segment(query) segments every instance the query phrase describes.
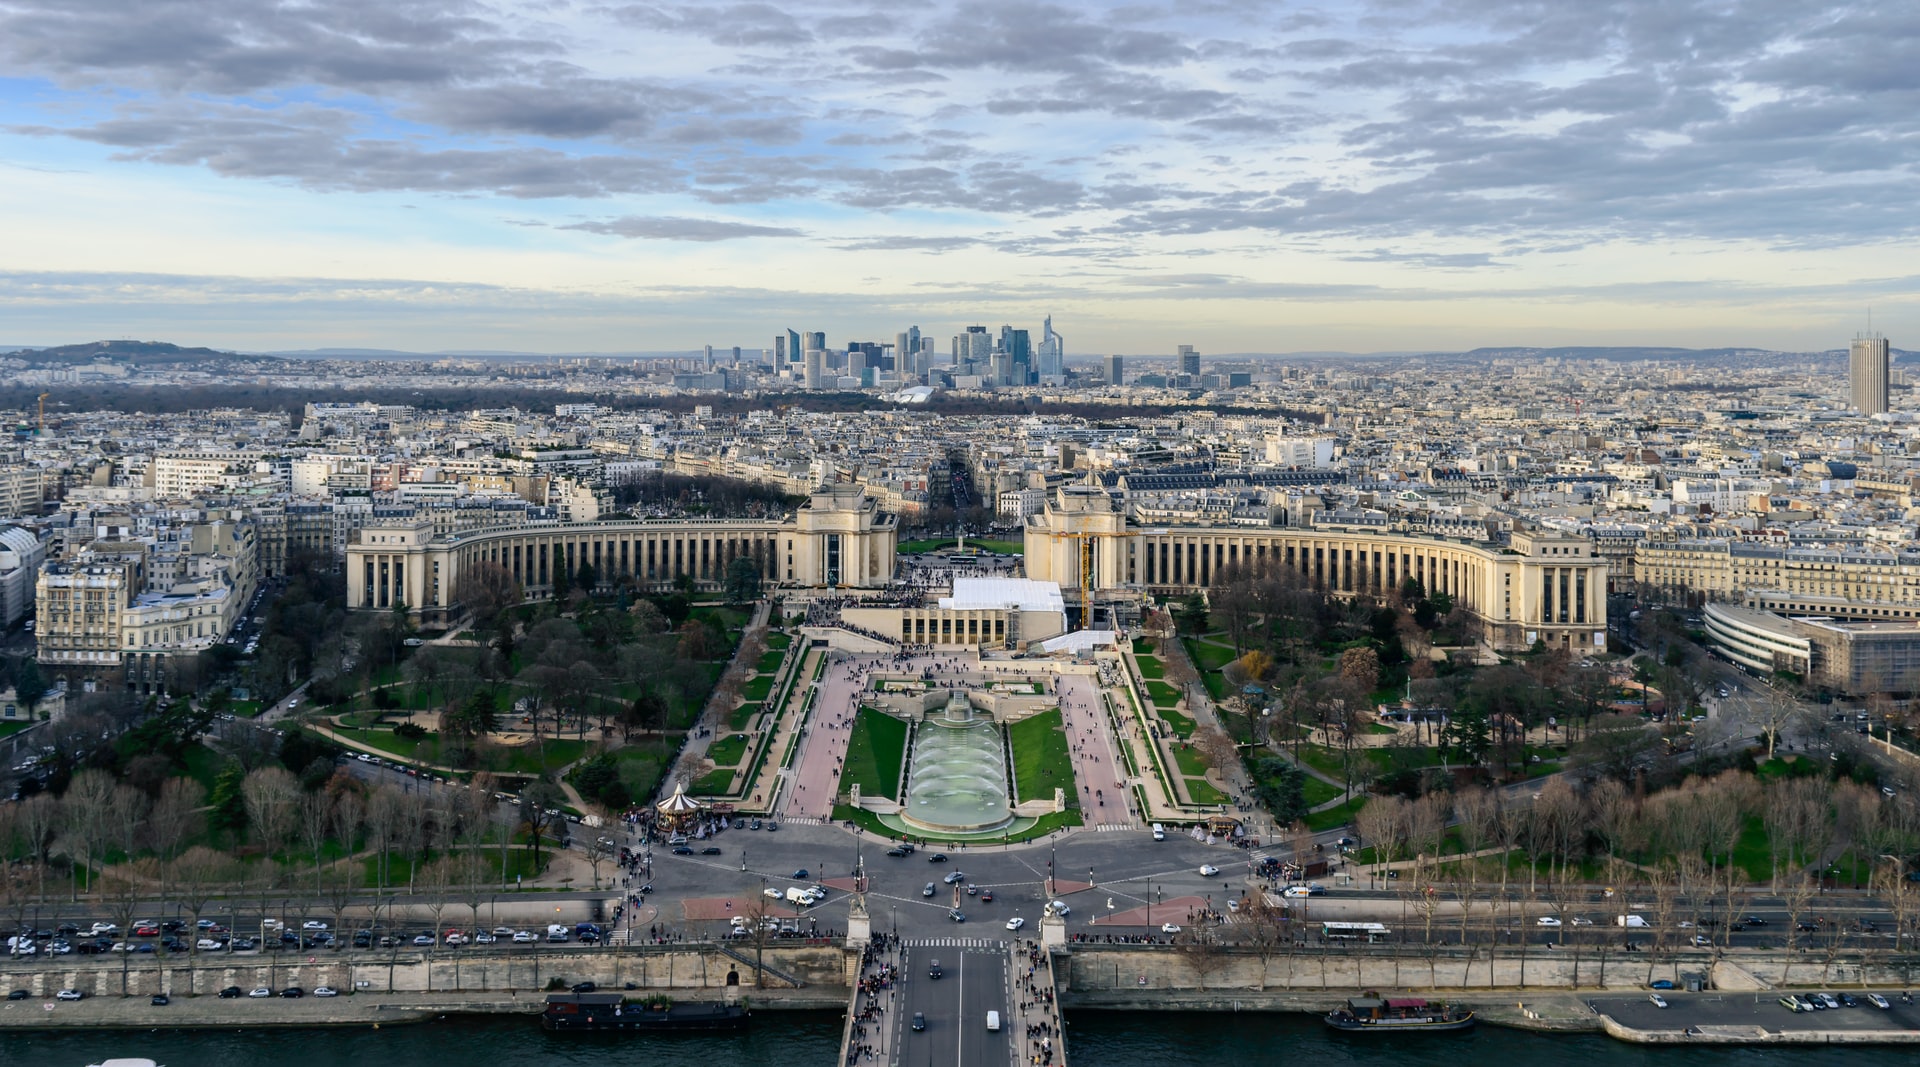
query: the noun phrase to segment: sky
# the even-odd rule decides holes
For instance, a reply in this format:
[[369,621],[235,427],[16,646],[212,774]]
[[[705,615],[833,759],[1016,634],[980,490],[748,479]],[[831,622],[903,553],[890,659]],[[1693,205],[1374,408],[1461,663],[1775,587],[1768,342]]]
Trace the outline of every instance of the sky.
[[331,347],[607,351],[767,345],[785,327],[883,342],[914,323],[941,341],[970,324],[1029,326],[1051,313],[1071,353],[1387,351],[1526,344],[1840,347],[1869,321],[1897,344],[1919,348],[1920,3],[1786,0],[1184,0],[1167,4],[820,0],[634,4],[617,0],[0,0],[0,342],[52,344],[121,336],[248,349]]

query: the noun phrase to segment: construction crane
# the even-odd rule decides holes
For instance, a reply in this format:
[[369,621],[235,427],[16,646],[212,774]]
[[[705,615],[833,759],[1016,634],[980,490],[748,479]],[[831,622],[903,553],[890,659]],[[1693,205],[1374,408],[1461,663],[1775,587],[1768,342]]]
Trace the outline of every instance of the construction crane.
[[1077,541],[1080,573],[1082,615],[1080,630],[1092,630],[1094,557],[1094,542],[1101,539],[1129,540],[1141,535],[1139,531],[1124,532],[1061,532],[1054,535],[1060,538]]

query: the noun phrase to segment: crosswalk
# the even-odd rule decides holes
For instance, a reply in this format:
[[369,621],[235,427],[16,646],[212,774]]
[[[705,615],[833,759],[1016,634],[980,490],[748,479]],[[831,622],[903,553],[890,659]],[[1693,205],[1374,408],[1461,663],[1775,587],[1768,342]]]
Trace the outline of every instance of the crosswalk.
[[1098,832],[1128,831],[1138,829],[1132,823],[1100,823],[1094,825],[1093,829]]
[[948,937],[910,940],[904,943],[911,948],[963,948],[1004,949],[1006,942],[983,938]]

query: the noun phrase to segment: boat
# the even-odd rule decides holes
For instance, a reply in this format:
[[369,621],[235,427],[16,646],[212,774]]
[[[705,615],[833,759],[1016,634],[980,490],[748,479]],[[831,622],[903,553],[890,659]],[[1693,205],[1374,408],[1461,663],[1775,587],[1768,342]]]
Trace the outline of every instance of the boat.
[[1475,1026],[1476,1016],[1470,1009],[1414,998],[1383,998],[1370,996],[1349,999],[1345,1008],[1333,1010],[1324,1017],[1325,1024],[1333,1029],[1343,1031],[1443,1032],[1467,1030]]
[[640,1031],[701,1031],[745,1029],[750,1013],[743,1007],[716,1002],[686,1004],[629,1002],[620,993],[591,993],[559,993],[549,995],[540,1018],[542,1028],[549,1031],[585,1032]]
[[135,1057],[131,1058],[110,1058],[99,1063],[89,1065],[89,1067],[161,1067],[155,1060],[144,1058]]

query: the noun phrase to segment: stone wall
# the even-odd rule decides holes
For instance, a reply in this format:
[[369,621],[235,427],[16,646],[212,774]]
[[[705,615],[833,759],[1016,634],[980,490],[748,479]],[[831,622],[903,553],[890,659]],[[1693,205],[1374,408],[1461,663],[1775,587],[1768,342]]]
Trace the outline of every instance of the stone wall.
[[[1276,952],[1263,961],[1255,951],[1231,947],[1196,956],[1171,946],[1084,944],[1071,944],[1056,969],[1067,1004],[1118,1003],[1133,995],[1258,993],[1311,998],[1322,992],[1337,1000],[1357,990],[1437,990],[1466,993],[1478,991],[1644,989],[1649,981],[1663,978],[1684,986],[1685,975],[1714,971],[1711,952],[1578,954],[1535,947],[1525,954],[1505,947],[1492,956],[1484,946],[1472,952],[1449,946],[1433,953],[1406,951],[1396,953],[1362,948]],[[1844,954],[1829,964],[1817,953],[1739,952],[1730,956],[1721,971],[1737,971],[1743,987],[1909,987],[1920,974],[1920,954]]]
[[[753,967],[710,946],[690,945],[573,951],[453,952],[430,957],[408,952],[390,958],[382,954],[286,953],[239,957],[215,955],[198,957],[137,955],[130,959],[123,978],[121,959],[71,956],[54,961],[19,961],[0,964],[0,989],[27,989],[36,997],[49,997],[60,989],[74,988],[95,996],[146,995],[211,995],[228,986],[274,988],[331,986],[343,992],[538,992],[557,978],[565,985],[588,981],[616,990],[630,983],[643,990],[725,990],[733,983],[749,994],[754,990]],[[836,945],[768,947],[765,966],[797,977],[810,988],[845,990],[844,951]],[[769,987],[789,988],[785,983],[769,978]],[[751,961],[754,954],[749,946],[741,952]]]

